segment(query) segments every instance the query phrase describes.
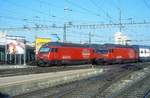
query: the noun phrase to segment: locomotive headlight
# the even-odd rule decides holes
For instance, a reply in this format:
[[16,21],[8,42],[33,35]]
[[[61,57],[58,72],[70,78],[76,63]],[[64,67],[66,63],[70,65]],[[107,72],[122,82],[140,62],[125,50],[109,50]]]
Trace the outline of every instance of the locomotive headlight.
[[103,54],[104,57],[108,57],[108,54]]

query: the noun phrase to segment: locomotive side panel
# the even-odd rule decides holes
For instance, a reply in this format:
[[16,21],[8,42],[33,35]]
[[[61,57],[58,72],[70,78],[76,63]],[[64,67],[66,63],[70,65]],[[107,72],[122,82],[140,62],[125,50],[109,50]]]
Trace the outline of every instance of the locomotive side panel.
[[57,59],[63,63],[81,63],[79,62],[85,63],[83,62],[88,63],[92,58],[93,60],[93,54],[94,56],[93,51],[93,50],[89,48],[85,48],[73,47],[62,47],[60,48],[59,49],[59,54],[58,52],[59,58]]
[[82,47],[81,45],[77,47],[72,45],[71,43],[71,46],[54,46],[50,45],[44,46],[39,50],[37,57],[37,61],[38,65],[46,66],[53,65],[69,64],[84,64],[91,63],[91,62],[94,58],[94,49],[86,47]]

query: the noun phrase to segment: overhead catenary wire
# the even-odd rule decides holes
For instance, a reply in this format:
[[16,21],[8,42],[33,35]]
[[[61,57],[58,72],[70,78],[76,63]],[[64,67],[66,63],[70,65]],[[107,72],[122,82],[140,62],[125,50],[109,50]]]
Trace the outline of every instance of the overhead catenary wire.
[[[119,3],[120,3],[122,2],[118,0],[118,4],[117,3],[116,0],[112,0],[112,4],[117,10],[121,10],[122,15],[123,14],[127,14],[125,12],[125,8],[120,6],[122,5],[120,4]],[[131,17],[126,18],[128,19],[123,19],[123,18],[120,20],[131,20],[135,18],[135,15],[132,13],[130,12],[133,10],[128,9],[128,7],[126,7],[127,9],[127,13],[131,15],[129,16],[133,16]]]
[[[38,0],[38,1],[40,1],[40,3],[47,5],[47,6],[51,6],[55,8],[58,8],[62,10],[67,10],[71,12],[79,13],[79,14],[83,14],[84,16],[85,14],[89,14],[90,16],[92,14],[86,13],[84,11],[80,11],[76,9],[73,9],[73,8],[66,8],[62,6],[59,6],[50,2],[44,1],[43,0]],[[36,0],[37,1],[37,0]]]
[[[117,28],[119,24],[118,23],[114,24],[110,23],[112,24],[76,24],[78,25],[74,24],[70,26],[67,26],[67,28],[82,29],[98,29],[109,28],[116,27]],[[145,24],[150,25],[150,22],[149,21],[146,21],[142,22],[138,22],[134,23],[136,22],[132,23],[122,23],[123,26],[127,26],[132,25],[130,26],[135,25],[141,25]],[[63,26],[51,25],[40,25],[38,28],[39,29],[44,29],[57,28],[61,28],[62,30]],[[24,30],[24,28],[20,27],[15,27],[17,28],[12,27],[10,28],[0,28],[0,30],[15,30],[19,29],[20,30]],[[35,29],[37,29],[37,27],[33,26],[34,27],[28,27],[30,30]]]
[[[20,21],[24,21],[27,20],[29,22],[34,23],[34,20],[26,18],[23,18],[11,16],[1,16],[0,14],[0,18],[8,19],[15,20],[16,22],[16,20]],[[53,21],[47,20],[36,20],[39,21],[47,22],[51,22]]]
[[116,9],[120,9],[119,5],[114,1],[116,0],[112,0],[113,5]]
[[148,9],[150,12],[150,6],[146,0],[143,0],[143,1],[145,5]]
[[84,7],[73,2],[69,0],[66,0],[66,2],[76,7],[81,9],[82,10],[91,14],[92,15],[99,17],[101,17],[101,15],[90,10]]
[[[59,9],[67,10],[71,12],[74,12],[74,13],[79,13],[79,14],[82,14],[85,15],[85,14],[94,15],[94,16],[98,16],[98,14],[87,9],[82,7],[82,9],[81,10],[83,10],[83,11],[80,11],[76,9],[73,9],[73,8],[68,8],[66,9],[66,8],[64,8],[63,6],[59,6],[50,2],[44,1],[43,0],[39,0],[39,2],[48,6],[51,6],[55,8],[59,8]],[[71,2],[73,6],[81,6],[76,4],[75,3]],[[72,20],[76,22],[76,21],[79,21],[79,20]],[[68,2],[67,0],[65,1]],[[70,3],[70,0],[69,3]],[[91,13],[88,13],[91,12]],[[99,16],[100,17],[100,15]],[[80,20],[80,21],[82,21]]]
[[35,0],[37,2],[39,2],[48,6],[51,7],[63,9],[63,6],[59,6],[55,4],[51,3],[53,2],[49,2],[42,0],[37,0],[39,1]]
[[[83,24],[77,24],[76,26],[76,24],[69,28],[73,29],[71,28],[76,29],[80,29],[78,28],[83,29],[88,29],[86,28],[90,29],[94,29],[93,30],[97,29],[110,28],[108,27],[112,28],[117,26],[118,24],[118,23],[104,24],[106,23],[102,24],[93,24],[87,23],[89,24],[85,24],[81,25]],[[51,26],[47,25],[46,26],[32,27],[34,28],[30,27],[32,28],[29,27],[30,30],[35,29],[38,31],[39,30],[46,30],[44,29],[48,30],[51,29],[55,29],[55,26]],[[7,16],[3,16],[5,17],[1,17],[3,18],[15,20],[24,21],[27,19],[27,21],[27,22],[31,22],[34,21],[30,19],[30,18],[28,19],[25,17],[25,19],[17,17],[11,16],[12,17]],[[124,23],[126,24],[122,23],[122,24],[126,26],[139,24],[136,22],[132,22],[130,23]],[[77,3],[74,3],[82,7],[87,9],[85,6],[82,6]],[[96,36],[94,37],[98,39],[99,36],[97,34],[93,34]],[[81,11],[86,12],[88,13],[89,12],[84,10],[80,8],[79,8]],[[148,21],[144,22],[139,23],[141,22],[138,23],[140,24],[144,24],[148,22]],[[75,12],[76,8],[75,10],[73,9],[69,9],[73,12]],[[88,34],[84,34],[82,35],[87,36],[88,39]],[[38,20],[40,19],[36,20],[35,19],[36,23],[37,21],[41,21],[43,20]],[[32,11],[36,13],[40,13],[41,12]],[[89,13],[90,15],[94,15],[95,14]],[[71,37],[76,36],[76,32],[75,34]],[[44,15],[49,13],[45,12],[44,12],[45,13]],[[50,2],[50,4],[54,5],[53,4],[53,3]],[[109,19],[112,19],[108,17],[106,17]],[[46,22],[46,20],[45,20],[42,22]],[[21,28],[22,31],[24,28]],[[89,9],[87,10],[91,10],[93,12],[91,9]],[[63,28],[59,28],[57,29],[61,29]],[[107,15],[107,12],[103,12],[106,13]],[[57,28],[58,23],[56,26]],[[28,6],[27,10],[29,8]],[[95,13],[97,14],[98,13],[94,12]],[[21,4],[16,4],[19,5]],[[36,8],[31,8],[34,9]],[[42,10],[37,10],[40,11]],[[56,6],[55,8],[57,8]],[[47,14],[46,16],[48,16]],[[50,14],[49,16],[51,16]],[[5,29],[7,29],[6,27]],[[63,9],[64,11],[64,8]],[[69,32],[68,33],[69,35]],[[79,36],[80,38],[80,35]]]
[[99,6],[96,2],[93,1],[95,0],[89,0],[93,5],[103,12],[106,16],[106,18],[112,22],[115,22],[112,20],[116,20],[114,18],[110,16],[108,12],[105,12],[105,10]]
[[[24,23],[25,20],[29,22],[27,23],[31,23],[36,24],[34,22],[36,21],[32,19],[34,17],[24,17],[18,16],[18,13],[14,11],[12,11],[8,9],[4,9],[0,12],[3,12],[4,10],[4,14],[6,12],[10,14],[10,13],[14,15],[8,15],[10,16],[2,14],[1,13],[0,18],[5,19],[9,20],[7,19],[11,20],[18,21],[23,21]],[[55,22],[53,21],[41,19],[39,20],[35,20],[37,21],[50,23],[48,22]],[[35,16],[38,17],[40,16]]]
[[[63,19],[61,18],[62,19],[58,18],[58,17],[56,18],[60,20],[58,21],[56,20],[55,22],[54,19],[50,19],[44,20],[46,19],[41,19],[41,17],[37,15],[36,16],[40,18],[38,19],[34,19],[34,17],[25,17],[25,18],[20,16],[19,18],[19,14],[15,11],[11,11],[12,9],[11,10],[7,9],[3,9],[5,10],[1,10],[5,12],[3,13],[8,12],[10,14],[11,13],[14,15],[6,16],[5,15],[3,16],[1,15],[0,17],[2,22],[4,19],[8,21],[9,20],[9,26],[10,24],[12,21],[12,23],[13,27],[15,25],[13,23],[16,21],[22,21],[23,23],[22,24],[23,26],[25,22],[28,23],[30,23],[30,25],[43,25],[43,22],[45,25],[49,25],[46,23],[53,23],[51,24],[60,23],[61,21],[61,24]],[[17,5],[15,2],[7,0],[3,0],[3,1],[12,5],[16,7],[23,8],[24,9],[28,8],[26,9],[31,9],[29,10],[36,13],[40,13],[42,15],[48,16],[49,14],[44,12],[43,14],[43,12],[36,9],[35,9],[28,7],[22,5],[17,3]],[[13,20],[11,21],[10,23],[10,20]],[[55,16],[50,16],[53,17]],[[25,16],[27,16],[26,14]],[[14,20],[14,22],[13,21]]]
[[[14,3],[15,2],[7,0],[4,2],[8,2],[9,4],[13,4],[13,6],[16,6],[22,8],[26,8],[31,10],[30,11],[36,12],[34,13],[39,13],[39,14],[48,16],[49,14],[50,13],[46,13],[32,8],[30,9],[30,7],[26,7],[22,5]],[[52,3],[40,0],[40,2],[45,4],[46,5],[51,7],[51,5],[54,5],[52,6],[56,8],[60,8],[64,10],[65,10],[63,7],[52,4]],[[71,10],[71,12],[79,13],[85,15],[85,12],[73,9],[69,9]],[[6,12],[9,12],[13,14],[16,13],[17,16],[17,12],[6,9],[5,8]],[[57,18],[61,20],[61,21],[65,18],[63,17],[57,17],[51,14],[51,17]],[[79,21],[79,20],[73,20],[74,22]],[[40,20],[40,21],[45,22],[47,22],[45,21]],[[59,22],[57,21],[52,21],[55,22]],[[49,20],[46,21],[50,21],[51,20]],[[89,14],[88,12],[87,14]],[[29,18],[28,20],[30,20]],[[90,15],[91,15],[91,14],[90,13]],[[40,17],[40,16],[39,15],[39,17]],[[27,18],[26,17],[26,19],[27,19]],[[15,20],[16,20],[16,19],[15,18]],[[80,20],[80,21],[81,21],[82,20]]]
[[63,18],[59,16],[59,17],[52,14],[46,13],[46,12],[35,9],[34,9],[30,7],[25,6],[17,3],[17,5],[15,2],[8,0],[3,0],[3,1],[13,5],[14,6],[19,7],[24,9],[28,9],[33,12],[38,13],[42,15],[45,15],[49,17],[54,17],[58,19],[63,19]]

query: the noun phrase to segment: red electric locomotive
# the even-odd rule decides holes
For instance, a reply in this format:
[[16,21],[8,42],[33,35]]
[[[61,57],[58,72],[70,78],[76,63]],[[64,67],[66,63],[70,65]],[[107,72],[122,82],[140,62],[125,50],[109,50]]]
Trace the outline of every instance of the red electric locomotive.
[[48,43],[42,46],[39,51],[36,57],[37,57],[36,59],[38,67],[39,66],[48,66],[53,65],[70,64],[84,64],[91,63],[94,59],[95,55],[94,53],[94,49],[89,47],[86,45],[77,44],[65,43],[55,42],[51,42],[49,43]]
[[106,64],[118,63],[133,62],[139,61],[138,60],[138,52],[133,48],[128,46],[114,45],[109,45],[105,44],[107,45],[102,45],[96,48],[96,53],[95,57],[96,55],[95,63],[97,64],[101,64],[108,63]]

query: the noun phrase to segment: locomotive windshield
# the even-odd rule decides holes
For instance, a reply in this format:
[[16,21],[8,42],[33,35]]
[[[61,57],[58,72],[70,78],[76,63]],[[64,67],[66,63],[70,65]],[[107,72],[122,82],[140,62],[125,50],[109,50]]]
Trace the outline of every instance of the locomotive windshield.
[[104,50],[106,49],[102,50],[97,50],[97,52],[103,54],[107,54],[108,52],[108,50]]
[[51,49],[47,47],[44,47],[40,48],[39,52],[49,52]]

